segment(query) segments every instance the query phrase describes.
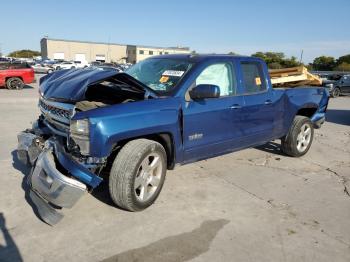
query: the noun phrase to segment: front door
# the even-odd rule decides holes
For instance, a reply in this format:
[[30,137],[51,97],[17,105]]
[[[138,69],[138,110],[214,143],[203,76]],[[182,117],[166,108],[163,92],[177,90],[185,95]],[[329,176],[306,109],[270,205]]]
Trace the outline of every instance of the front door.
[[238,140],[241,136],[241,130],[239,125],[237,125],[240,118],[240,112],[244,102],[242,96],[236,96],[237,89],[237,85],[235,69],[230,61],[225,62],[213,63],[206,66],[197,77],[193,86],[201,84],[208,84],[220,86],[220,97],[200,100],[192,100],[188,98],[183,109],[184,127],[183,125],[184,139],[184,161],[189,162],[221,154],[232,149],[234,144],[234,138]]

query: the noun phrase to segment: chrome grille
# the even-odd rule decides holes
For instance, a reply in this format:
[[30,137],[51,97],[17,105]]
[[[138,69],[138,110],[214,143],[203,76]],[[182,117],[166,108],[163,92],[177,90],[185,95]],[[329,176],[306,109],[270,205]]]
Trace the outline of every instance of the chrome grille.
[[74,105],[64,103],[49,101],[42,98],[40,99],[39,100],[39,107],[44,117],[46,122],[48,123],[50,128],[54,131],[59,131],[55,133],[61,134],[66,133],[69,131],[70,118],[72,117],[74,110]]
[[44,102],[41,98],[39,102],[39,107],[45,111],[49,113],[59,117],[61,118],[70,119],[71,115],[71,111],[66,109],[59,108],[51,105],[46,102]]

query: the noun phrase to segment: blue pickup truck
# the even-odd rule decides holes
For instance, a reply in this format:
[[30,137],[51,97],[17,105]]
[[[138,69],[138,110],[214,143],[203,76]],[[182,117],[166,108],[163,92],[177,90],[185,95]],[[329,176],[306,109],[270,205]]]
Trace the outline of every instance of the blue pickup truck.
[[58,71],[41,78],[39,104],[41,114],[32,127],[18,135],[18,159],[33,167],[28,177],[31,198],[37,207],[40,215],[48,224],[56,224],[62,217],[61,208],[71,208],[81,196],[99,186],[103,180],[108,184],[111,198],[118,207],[132,211],[143,210],[155,202],[163,186],[167,170],[177,166],[264,144],[275,139],[280,139],[282,152],[293,157],[300,157],[309,150],[314,136],[314,128],[319,128],[324,121],[329,98],[328,92],[321,87],[272,88],[267,66],[263,60],[251,57],[220,55],[165,55],[150,58],[136,64],[123,74],[110,70],[75,69]]

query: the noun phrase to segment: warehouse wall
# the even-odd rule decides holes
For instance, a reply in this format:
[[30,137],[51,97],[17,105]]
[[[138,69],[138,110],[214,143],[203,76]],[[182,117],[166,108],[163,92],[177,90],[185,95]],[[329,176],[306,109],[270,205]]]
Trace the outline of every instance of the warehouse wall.
[[[80,56],[84,55],[87,62],[95,61],[97,56],[104,56],[106,62],[125,62],[121,60],[126,59],[127,53],[126,54],[127,45],[112,45],[92,43],[73,42],[44,39],[42,46],[42,51],[46,49],[46,54],[47,58],[54,59],[54,55],[58,53],[64,53],[64,60],[76,60],[76,55]],[[45,47],[45,41],[46,43],[46,48]]]
[[88,42],[84,42],[65,40],[43,38],[41,41],[41,50],[43,58],[56,59],[62,59],[67,61],[82,60],[89,62],[100,60],[104,60],[106,62],[113,62],[122,63],[127,62],[136,63],[154,55],[158,55],[182,53],[190,53],[189,48],[168,48],[144,46],[126,45],[112,44]]

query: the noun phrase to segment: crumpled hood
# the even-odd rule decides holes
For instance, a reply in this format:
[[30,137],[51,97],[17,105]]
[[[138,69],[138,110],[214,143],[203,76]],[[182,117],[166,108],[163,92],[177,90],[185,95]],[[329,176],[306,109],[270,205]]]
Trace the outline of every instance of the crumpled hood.
[[154,97],[158,96],[151,89],[126,73],[119,73],[113,70],[80,69],[69,69],[67,70],[60,70],[45,76],[40,79],[40,94],[46,99],[54,100],[64,102],[77,102],[85,99],[85,93],[89,85],[105,80],[109,78],[113,78],[126,84],[139,91],[149,91]]

